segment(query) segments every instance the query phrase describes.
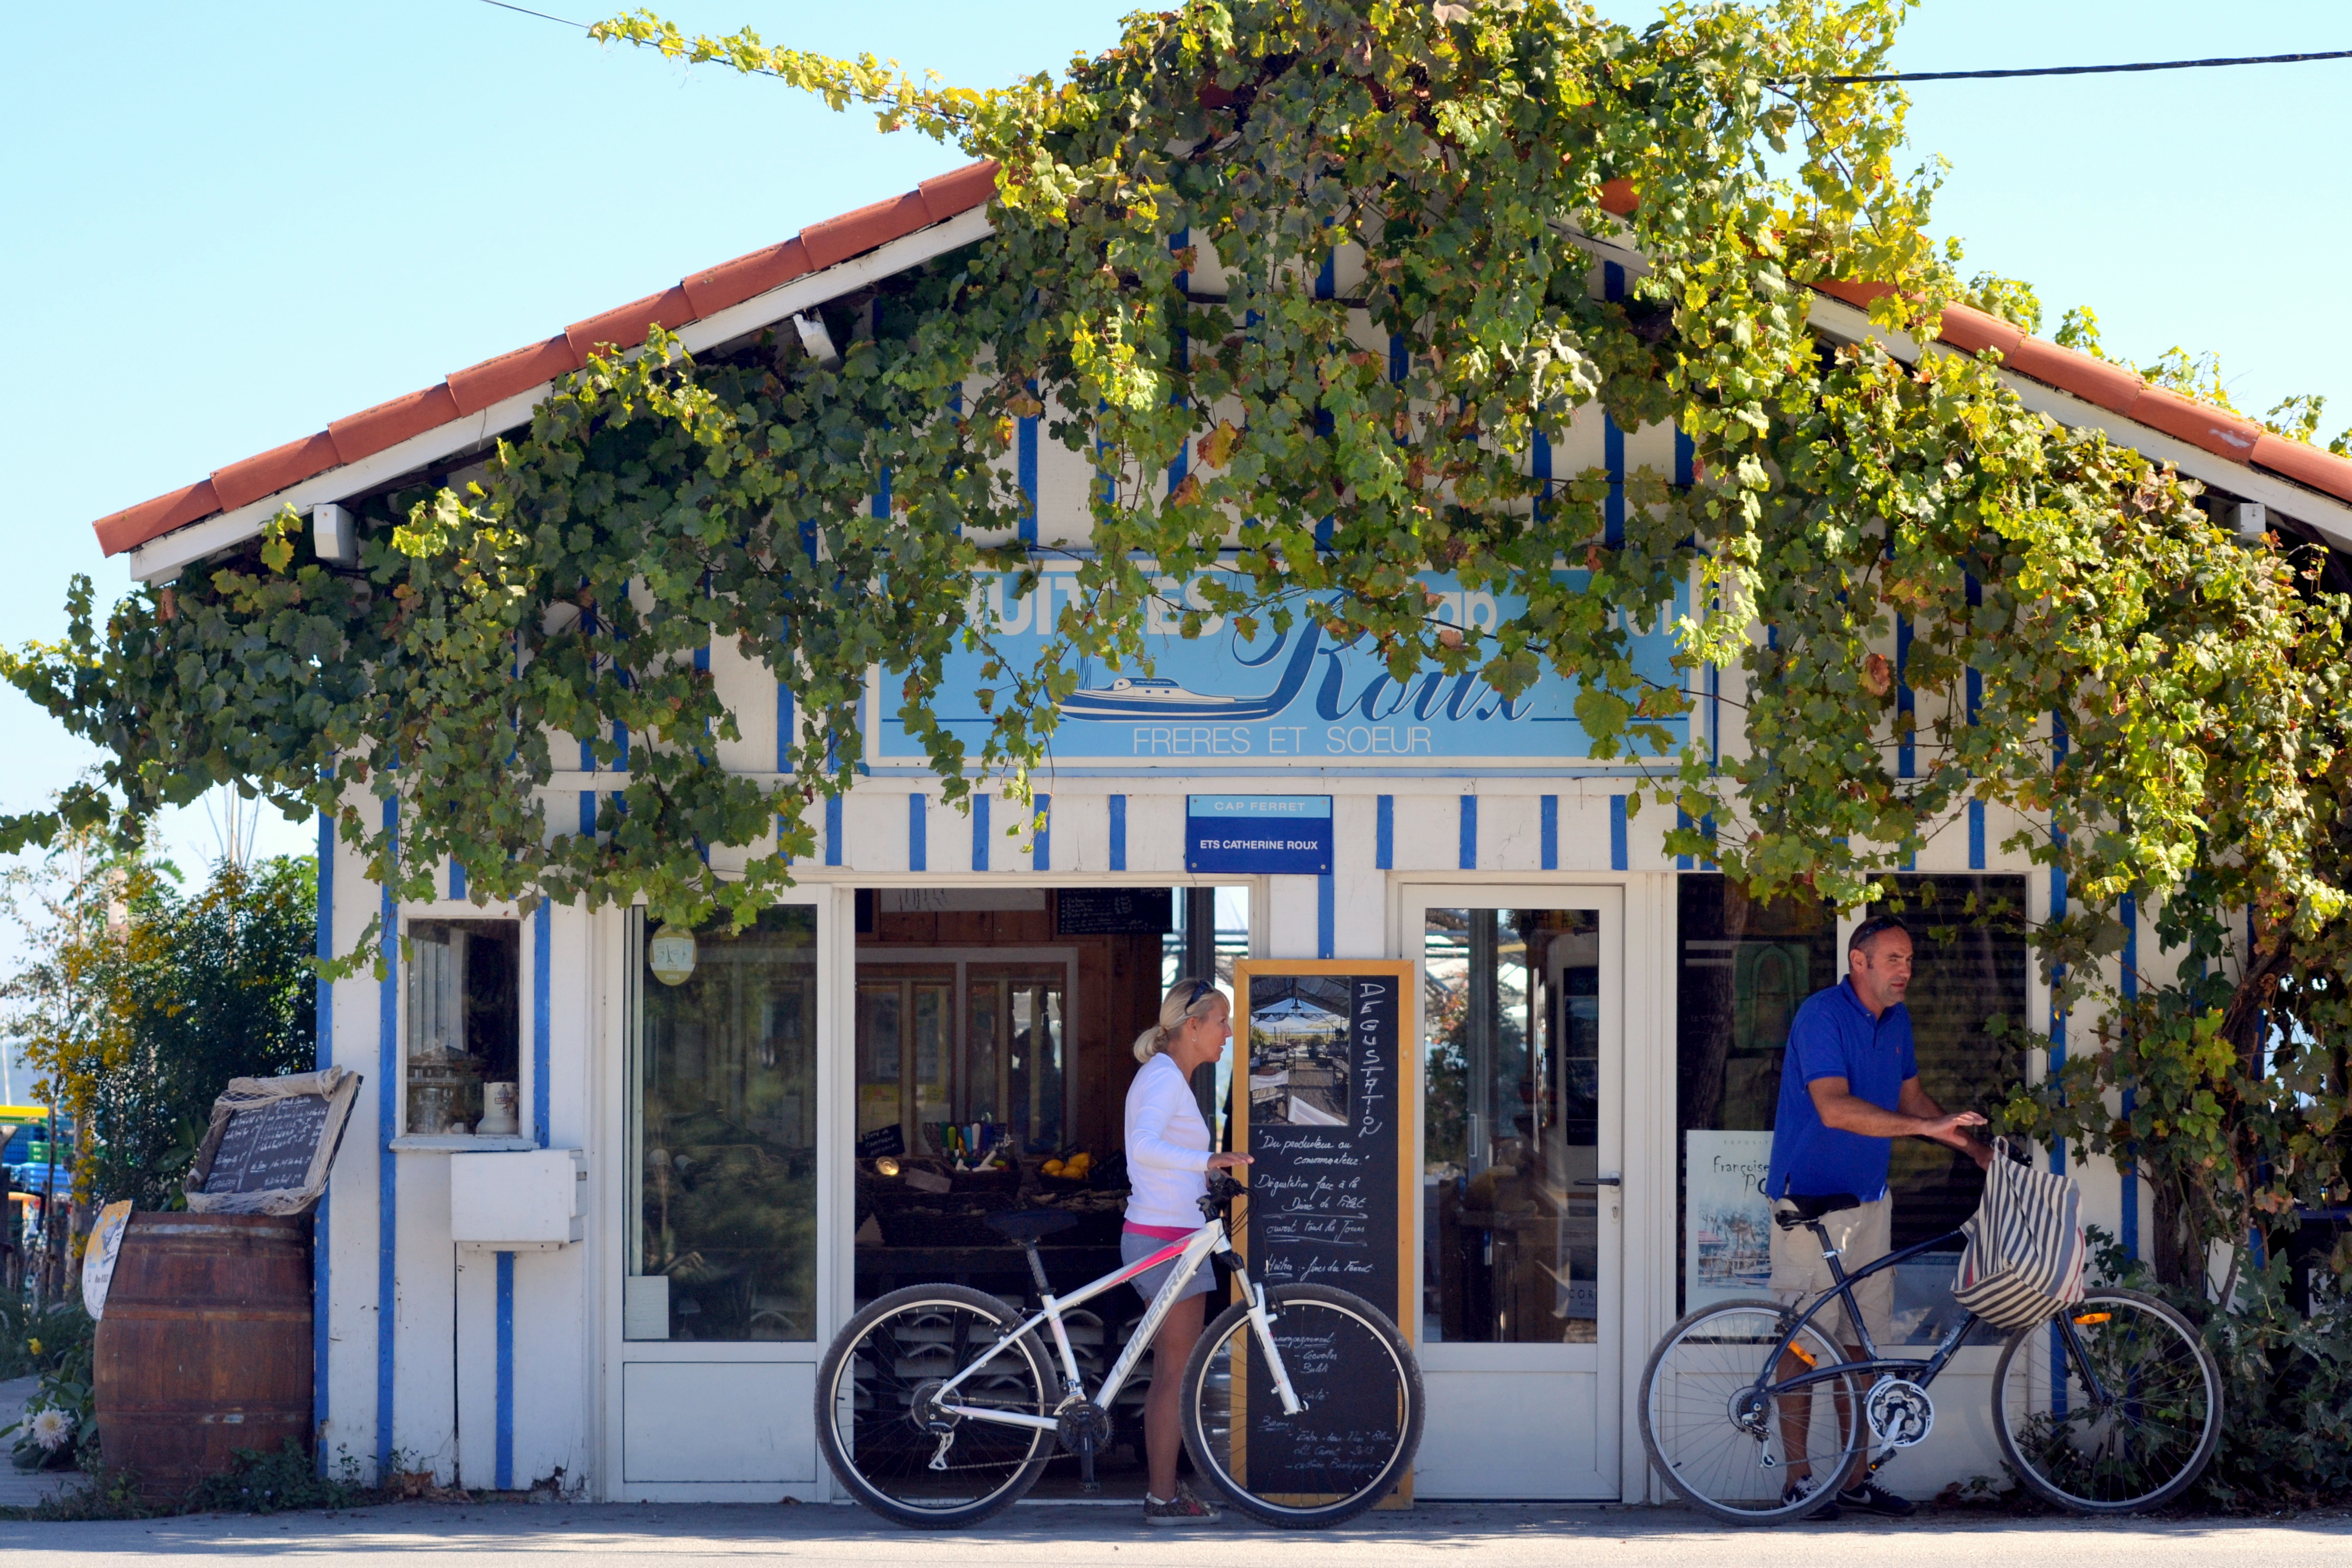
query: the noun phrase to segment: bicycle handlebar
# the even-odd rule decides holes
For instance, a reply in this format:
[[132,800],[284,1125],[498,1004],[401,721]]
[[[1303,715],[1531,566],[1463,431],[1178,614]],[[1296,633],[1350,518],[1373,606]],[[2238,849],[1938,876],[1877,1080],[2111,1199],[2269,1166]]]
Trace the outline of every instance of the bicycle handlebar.
[[1205,1218],[1216,1218],[1234,1198],[1244,1195],[1247,1189],[1244,1184],[1223,1172],[1210,1173],[1207,1192],[1197,1202]]

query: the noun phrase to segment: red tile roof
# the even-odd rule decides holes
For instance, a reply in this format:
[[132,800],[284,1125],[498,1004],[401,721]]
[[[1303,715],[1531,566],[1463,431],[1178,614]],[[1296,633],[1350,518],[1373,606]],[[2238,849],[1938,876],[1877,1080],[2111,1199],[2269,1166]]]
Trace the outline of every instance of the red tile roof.
[[218,469],[210,478],[101,519],[93,525],[105,553],[116,555],[217,513],[233,510],[334,468],[359,460],[582,367],[593,348],[607,342],[625,349],[641,343],[653,324],[674,331],[791,281],[987,204],[995,195],[997,164],[985,160],[926,182],[911,192],[806,227],[799,237],[690,275],[674,288],[581,321],[546,340],[450,374],[443,383],[332,422],[327,429]]
[[[2005,368],[2220,457],[2275,474],[2344,501],[2352,501],[2352,460],[2275,435],[2238,415],[2151,384],[2127,368],[2029,334],[2011,323],[1965,305],[1951,305],[1942,314],[1940,341],[1973,354],[1990,347],[2001,353]],[[1885,284],[1824,281],[1813,285],[1819,291],[1864,309],[1889,291]]]
[[[217,513],[236,510],[335,467],[347,465],[581,367],[593,346],[608,342],[625,349],[641,342],[653,324],[673,331],[784,284],[986,204],[995,195],[997,164],[985,160],[921,184],[916,190],[808,226],[798,237],[690,275],[673,288],[574,324],[553,337],[453,373],[442,383],[333,422],[327,429],[218,469],[210,478],[101,519],[93,525],[107,555],[121,553]],[[2342,500],[2352,501],[2352,461],[2277,436],[2235,415],[2154,386],[2125,368],[2026,334],[2011,322],[1957,304],[1943,313],[1941,341],[1968,353],[1999,349],[2007,369],[2231,460],[2271,472]],[[1831,281],[1814,285],[1822,293],[1864,309],[1887,290],[1887,285]],[[1603,187],[1603,208],[1622,216],[1637,205],[1631,182],[1619,179]]]

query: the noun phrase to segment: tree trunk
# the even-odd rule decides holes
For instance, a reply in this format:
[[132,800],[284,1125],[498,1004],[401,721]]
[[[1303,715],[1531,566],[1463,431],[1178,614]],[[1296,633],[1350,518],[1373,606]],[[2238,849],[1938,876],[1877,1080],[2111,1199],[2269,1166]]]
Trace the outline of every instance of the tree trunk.
[[2154,1214],[2152,1264],[2158,1282],[2171,1287],[2188,1283],[2186,1215],[2181,1194],[2175,1182],[2155,1181],[2150,1183]]

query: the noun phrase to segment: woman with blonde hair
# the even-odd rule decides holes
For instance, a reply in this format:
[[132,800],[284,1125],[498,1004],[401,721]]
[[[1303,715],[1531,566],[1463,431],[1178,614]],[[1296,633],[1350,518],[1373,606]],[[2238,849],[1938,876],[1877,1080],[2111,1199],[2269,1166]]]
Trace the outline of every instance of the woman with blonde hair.
[[[1133,1263],[1194,1232],[1202,1223],[1197,1202],[1207,1194],[1207,1173],[1251,1164],[1249,1154],[1212,1152],[1212,1137],[1190,1085],[1194,1070],[1221,1058],[1230,1036],[1230,1003],[1210,980],[1184,979],[1168,990],[1156,1024],[1138,1037],[1133,1050],[1143,1065],[1129,1088],[1125,1103],[1125,1152],[1131,1185],[1121,1241],[1122,1261]],[[1203,1324],[1203,1302],[1213,1275],[1205,1268],[1195,1274],[1163,1320],[1153,1342],[1153,1375],[1145,1404],[1145,1428],[1150,1483],[1143,1511],[1147,1524],[1171,1525],[1212,1521],[1216,1512],[1178,1484],[1176,1471],[1181,1445],[1179,1391],[1181,1373]],[[1132,1284],[1149,1303],[1175,1268],[1171,1260],[1137,1277]]]

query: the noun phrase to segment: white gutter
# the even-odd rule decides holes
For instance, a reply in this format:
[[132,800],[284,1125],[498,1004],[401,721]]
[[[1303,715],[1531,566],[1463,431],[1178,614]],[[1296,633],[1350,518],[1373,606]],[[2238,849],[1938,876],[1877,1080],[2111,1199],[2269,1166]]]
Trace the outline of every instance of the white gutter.
[[[266,522],[286,506],[304,513],[319,504],[341,501],[420,468],[484,444],[503,431],[524,426],[554,386],[552,380],[401,442],[352,464],[339,466],[227,512],[205,519],[133,548],[128,557],[131,577],[150,584],[172,579],[189,564],[258,535]],[[816,273],[811,273],[682,327],[677,334],[687,352],[699,353],[788,318],[974,241],[992,232],[986,206],[979,206]]]

